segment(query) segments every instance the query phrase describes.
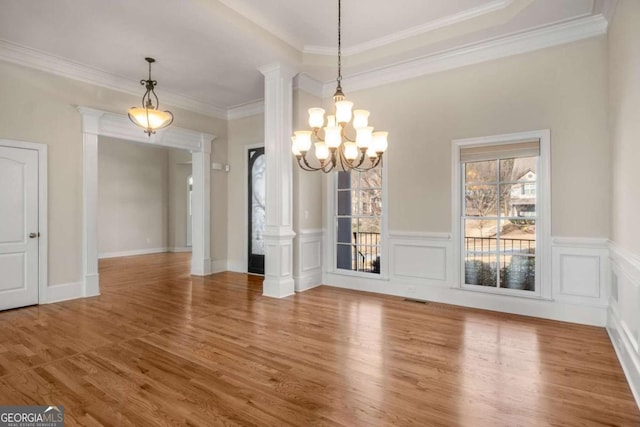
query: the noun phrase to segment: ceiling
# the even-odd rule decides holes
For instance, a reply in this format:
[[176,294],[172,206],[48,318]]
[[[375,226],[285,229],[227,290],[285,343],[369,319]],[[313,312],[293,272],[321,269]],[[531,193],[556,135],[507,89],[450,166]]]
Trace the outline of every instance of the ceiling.
[[[263,95],[263,82],[258,67],[279,61],[287,63],[321,83],[333,81],[336,73],[337,2],[310,0],[68,0],[46,1],[0,0],[0,58],[134,93],[140,92],[138,81],[146,76],[145,56],[156,57],[152,76],[159,81],[157,92],[164,102],[219,116],[231,108],[259,100]],[[616,0],[343,0],[343,29],[344,75],[354,76],[485,42],[584,19],[603,13]]]

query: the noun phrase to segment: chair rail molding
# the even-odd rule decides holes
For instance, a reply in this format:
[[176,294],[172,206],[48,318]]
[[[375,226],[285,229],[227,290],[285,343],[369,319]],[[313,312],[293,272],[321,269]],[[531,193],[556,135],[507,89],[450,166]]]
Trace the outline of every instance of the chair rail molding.
[[[193,194],[193,230],[192,263],[191,272],[195,275],[207,275],[211,273],[210,247],[211,236],[210,223],[211,216],[210,201],[211,175],[211,145],[215,135],[177,127],[164,128],[149,138],[137,127],[131,123],[127,116],[81,106],[76,107],[81,115],[82,121],[83,149],[83,276],[81,288],[74,285],[57,298],[64,299],[95,296],[100,294],[99,287],[97,225],[98,179],[98,142],[101,135],[129,141],[164,147],[168,147],[186,150],[192,152],[193,177],[194,181]],[[77,289],[75,296],[70,294],[70,289]]]

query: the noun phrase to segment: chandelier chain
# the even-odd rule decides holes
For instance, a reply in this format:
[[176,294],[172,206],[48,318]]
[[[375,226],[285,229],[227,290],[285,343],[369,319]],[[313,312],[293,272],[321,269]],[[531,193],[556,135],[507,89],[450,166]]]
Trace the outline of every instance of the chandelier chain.
[[339,88],[341,85],[342,76],[341,71],[341,0],[338,0],[338,74],[337,81]]

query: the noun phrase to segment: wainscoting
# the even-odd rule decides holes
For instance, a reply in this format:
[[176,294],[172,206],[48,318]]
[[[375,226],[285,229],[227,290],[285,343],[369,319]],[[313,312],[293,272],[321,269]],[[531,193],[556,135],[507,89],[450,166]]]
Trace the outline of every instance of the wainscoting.
[[456,277],[456,265],[453,240],[449,233],[390,232],[388,240],[388,275],[355,276],[330,271],[324,273],[323,283],[339,287],[380,293],[504,312],[600,326],[606,325],[610,275],[608,243],[606,239],[566,238],[556,237],[551,242],[551,283],[551,298],[531,298],[459,289]]
[[296,292],[300,292],[321,285],[323,277],[322,271],[323,237],[323,231],[319,229],[317,230],[300,230],[294,240],[294,245],[295,249],[294,256],[294,279]]
[[608,311],[607,328],[613,344],[637,403],[640,407],[640,352],[639,345],[640,323],[640,255],[627,251],[611,242],[610,247],[611,273],[611,288]]

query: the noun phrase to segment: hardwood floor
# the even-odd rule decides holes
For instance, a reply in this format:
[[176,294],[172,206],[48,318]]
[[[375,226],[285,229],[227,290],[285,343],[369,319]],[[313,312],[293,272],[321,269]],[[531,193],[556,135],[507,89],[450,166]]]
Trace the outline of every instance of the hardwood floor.
[[65,406],[67,425],[113,425],[117,426],[178,425],[308,426],[315,425],[365,426],[640,426],[640,414],[604,329],[430,303],[420,304],[397,298],[321,287],[281,300],[261,297],[261,279],[237,273],[222,273],[205,278],[189,277],[189,254],[159,254],[101,261],[101,297],[0,312],[0,404],[57,404]]

